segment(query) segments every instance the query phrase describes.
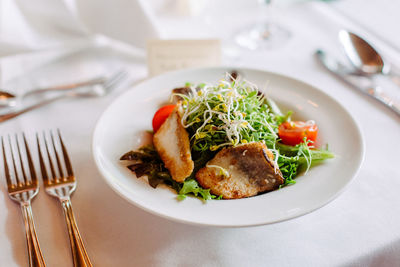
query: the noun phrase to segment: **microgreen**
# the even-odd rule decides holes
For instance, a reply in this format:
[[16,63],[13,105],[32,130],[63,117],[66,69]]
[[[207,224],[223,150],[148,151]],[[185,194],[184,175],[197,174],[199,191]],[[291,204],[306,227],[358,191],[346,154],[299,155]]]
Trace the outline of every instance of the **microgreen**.
[[[183,200],[188,195],[193,195],[204,200],[221,199],[222,197],[211,194],[209,189],[202,188],[195,179],[195,175],[199,169],[205,166],[208,161],[214,157],[217,152],[223,148],[251,142],[263,142],[273,154],[275,166],[279,168],[285,180],[284,186],[295,183],[295,177],[302,171],[307,172],[312,165],[335,156],[328,150],[328,146],[324,149],[316,149],[305,138],[302,143],[295,146],[289,146],[281,143],[278,134],[278,126],[286,121],[290,121],[291,111],[283,114],[274,101],[261,93],[255,85],[245,80],[236,80],[229,75],[224,79],[220,80],[217,84],[209,84],[203,83],[196,85],[188,82],[184,85],[191,90],[188,95],[178,94],[182,99],[182,108],[183,112],[181,123],[189,133],[192,159],[194,160],[194,169],[191,175],[182,183],[174,181],[154,148],[150,146],[141,148],[137,151],[131,151],[122,156],[120,160],[127,160],[140,161],[128,166],[139,177],[147,174],[150,185],[154,187],[161,183],[166,184],[175,189],[178,194],[178,200]],[[208,165],[220,169],[221,175],[225,174],[224,169],[215,165]]]
[[278,134],[278,128],[281,123],[290,120],[291,111],[283,114],[274,101],[261,93],[255,85],[245,80],[235,80],[228,76],[215,84],[203,84],[199,86],[191,84],[191,93],[187,95],[180,95],[183,99],[182,105],[183,109],[182,124],[189,133],[192,153],[204,153],[215,152],[225,147],[252,142],[264,142],[274,155],[274,161],[281,171],[286,185],[295,183],[294,179],[299,172],[305,170],[306,173],[314,162],[333,157],[332,153],[326,150],[311,149],[306,141],[296,146],[286,146],[281,144]]

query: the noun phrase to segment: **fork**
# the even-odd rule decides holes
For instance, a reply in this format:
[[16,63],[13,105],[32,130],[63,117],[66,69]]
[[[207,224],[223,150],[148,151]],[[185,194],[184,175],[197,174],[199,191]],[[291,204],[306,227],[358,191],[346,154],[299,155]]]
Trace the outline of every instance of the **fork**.
[[[29,168],[27,168],[22,157],[23,153],[16,134],[15,137],[16,148],[13,148],[10,136],[8,134],[9,154],[11,154],[12,167],[10,168],[8,164],[4,139],[5,138],[1,137],[4,166],[4,171],[7,183],[9,197],[16,202],[20,204],[22,210],[24,221],[29,259],[29,266],[41,267],[46,266],[44,260],[37,236],[35,228],[31,206],[31,201],[37,194],[39,190],[39,185],[31,156],[24,133],[22,135],[23,139],[23,143],[25,150],[26,161]],[[18,174],[17,165],[21,166]],[[25,170],[29,169],[29,173]]]
[[[38,134],[36,134],[40,165],[45,191],[50,195],[59,199],[64,212],[65,218],[67,224],[71,248],[73,258],[74,266],[92,266],[76,223],[71,204],[70,196],[76,188],[76,181],[70,160],[59,130],[57,130],[57,137],[59,145],[57,150],[56,141],[52,130],[49,133],[50,137],[48,143],[45,132],[43,132],[43,140],[45,149],[42,149]],[[46,167],[45,158],[47,158],[49,168]],[[62,164],[62,158],[64,162],[64,167]],[[48,170],[50,169],[49,174],[48,176]]]
[[115,88],[123,81],[128,77],[128,73],[125,71],[119,71],[113,75],[103,83],[101,84],[94,85],[92,89],[80,91],[81,90],[71,91],[66,93],[55,97],[44,100],[26,107],[19,110],[3,114],[0,115],[0,123],[11,119],[21,115],[30,111],[41,107],[65,98],[91,97],[96,97],[103,96],[110,92],[111,90]]
[[76,82],[74,83],[60,85],[50,86],[52,87],[36,88],[28,91],[22,94],[16,95],[10,93],[6,91],[0,90],[0,108],[8,108],[17,106],[18,102],[28,97],[39,96],[51,92],[58,92],[67,91],[78,88],[83,87],[92,86],[106,82],[105,77],[99,76],[101,77],[96,77],[89,80]]

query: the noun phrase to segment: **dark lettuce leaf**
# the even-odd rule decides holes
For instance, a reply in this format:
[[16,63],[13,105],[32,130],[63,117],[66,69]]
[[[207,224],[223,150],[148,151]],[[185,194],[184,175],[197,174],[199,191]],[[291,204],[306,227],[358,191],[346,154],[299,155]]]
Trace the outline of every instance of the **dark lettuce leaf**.
[[145,161],[149,160],[151,161],[155,158],[157,157],[158,159],[158,155],[156,151],[150,147],[148,146],[146,146],[141,148],[140,147],[139,151],[130,151],[121,156],[120,160],[140,160]]
[[194,177],[194,175],[198,169],[202,167],[213,157],[215,153],[203,153],[195,156],[195,167],[191,176],[187,178],[185,182],[179,183],[173,180],[169,172],[165,167],[164,164],[153,146],[146,146],[138,149],[138,151],[131,151],[124,154],[120,159],[126,161],[135,161],[135,163],[129,165],[126,167],[136,174],[137,178],[144,176],[148,177],[149,185],[155,188],[160,184],[165,184],[173,188],[178,194],[178,199],[181,200],[190,194],[205,200],[213,199],[218,197],[211,194],[209,190],[200,187]]

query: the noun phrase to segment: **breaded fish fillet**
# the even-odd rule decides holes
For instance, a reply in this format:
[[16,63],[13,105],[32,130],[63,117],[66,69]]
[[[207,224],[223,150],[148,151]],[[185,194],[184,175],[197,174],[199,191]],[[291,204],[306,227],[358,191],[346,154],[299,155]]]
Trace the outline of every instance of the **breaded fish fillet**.
[[284,179],[278,167],[274,165],[272,154],[268,149],[266,145],[260,142],[254,142],[233,147],[225,148],[218,152],[213,159],[208,162],[206,166],[199,170],[196,174],[196,179],[202,187],[209,189],[214,195],[221,195],[225,199],[235,199],[253,196],[259,193],[274,190],[284,183]]
[[194,167],[194,163],[191,156],[189,136],[186,130],[181,124],[181,117],[178,111],[180,107],[179,102],[177,106],[173,111],[159,129],[154,135],[153,140],[154,145],[157,151],[164,163],[166,168],[168,169],[173,179],[178,182],[183,182],[192,172]]

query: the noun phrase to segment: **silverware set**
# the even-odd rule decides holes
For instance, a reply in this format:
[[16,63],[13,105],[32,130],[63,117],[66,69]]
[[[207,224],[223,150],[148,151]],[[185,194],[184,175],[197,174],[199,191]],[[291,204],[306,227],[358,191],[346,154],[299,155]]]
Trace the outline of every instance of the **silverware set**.
[[[58,199],[65,215],[74,266],[92,266],[74,217],[70,197],[76,188],[76,181],[68,154],[59,130],[35,135],[41,176],[46,193]],[[20,204],[23,215],[29,259],[29,266],[46,266],[36,232],[31,205],[32,201],[39,191],[39,185],[35,166],[25,134],[12,136],[1,136],[1,145],[5,177],[10,198]],[[44,88],[38,88],[21,95],[16,96],[8,92],[0,90],[0,123],[14,118],[30,111],[60,100],[68,98],[98,97],[106,95],[128,78],[128,72],[121,70],[107,77],[99,77],[76,83]]]
[[[64,212],[66,222],[69,236],[74,266],[92,266],[76,223],[72,208],[70,197],[76,187],[76,181],[68,154],[59,130],[55,131],[44,132],[40,135],[36,133],[36,141],[41,175],[46,193],[58,199]],[[27,245],[29,257],[29,266],[46,266],[36,233],[31,206],[31,202],[38,193],[39,189],[39,185],[38,180],[29,146],[24,133],[17,135],[10,137],[10,135],[1,137],[4,172],[7,184],[8,192],[11,199],[20,204],[22,210],[26,234]]]
[[[106,95],[115,88],[119,86],[122,82],[128,78],[128,73],[123,70],[115,73],[108,77],[100,77],[85,81],[76,83],[46,88],[38,88],[20,96],[16,96],[6,91],[0,91],[0,108],[6,108],[6,113],[0,113],[0,123],[11,119],[33,110],[57,101],[68,98],[77,98],[98,97]],[[27,105],[19,104],[26,98],[34,99],[33,103]]]
[[353,88],[378,101],[389,108],[398,115],[400,116],[400,103],[397,103],[384,92],[383,88],[375,83],[374,78],[375,76],[380,75],[390,78],[391,81],[398,86],[400,86],[400,76],[395,73],[390,63],[382,57],[372,45],[356,34],[343,30],[339,32],[339,40],[347,57],[352,65],[350,67],[342,63],[335,59],[326,52],[320,49],[315,52],[315,55],[318,61],[332,74]]

